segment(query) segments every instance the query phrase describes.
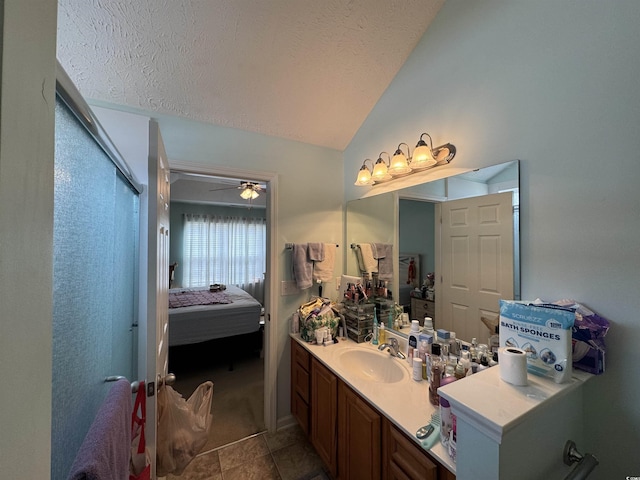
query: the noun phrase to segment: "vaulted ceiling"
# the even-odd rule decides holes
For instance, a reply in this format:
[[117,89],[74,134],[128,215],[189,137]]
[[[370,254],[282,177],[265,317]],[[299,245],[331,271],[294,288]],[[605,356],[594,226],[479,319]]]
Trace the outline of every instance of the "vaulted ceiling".
[[341,150],[345,148],[420,39],[445,0],[80,0],[59,0],[58,27],[58,59],[85,98],[123,109],[181,117]]

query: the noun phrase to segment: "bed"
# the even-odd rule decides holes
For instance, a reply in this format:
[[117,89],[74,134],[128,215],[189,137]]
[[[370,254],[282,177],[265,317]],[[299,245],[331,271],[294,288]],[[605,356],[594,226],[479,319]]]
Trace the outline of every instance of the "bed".
[[[227,285],[223,292],[230,303],[220,303],[205,305],[182,306],[174,308],[169,307],[169,347],[187,345],[218,339],[259,332],[260,325],[262,305],[250,295],[238,287]],[[178,294],[184,292],[208,292],[209,287],[199,288],[178,288],[170,289],[170,302],[175,302],[175,296],[171,297],[171,293]]]

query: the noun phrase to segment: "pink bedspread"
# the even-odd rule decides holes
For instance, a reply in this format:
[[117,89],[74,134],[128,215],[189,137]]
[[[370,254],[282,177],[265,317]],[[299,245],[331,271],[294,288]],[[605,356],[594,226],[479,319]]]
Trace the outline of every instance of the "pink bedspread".
[[227,304],[234,303],[224,291],[211,292],[207,290],[198,291],[191,291],[169,292],[169,308],[175,308],[186,307],[196,305]]

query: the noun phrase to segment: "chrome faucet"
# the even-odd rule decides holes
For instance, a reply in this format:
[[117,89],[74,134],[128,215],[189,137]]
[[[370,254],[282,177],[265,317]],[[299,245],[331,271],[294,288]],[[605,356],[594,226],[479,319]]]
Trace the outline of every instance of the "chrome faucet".
[[379,345],[378,349],[381,350],[388,349],[390,355],[403,359],[407,358],[404,353],[400,351],[399,346],[399,342],[395,337],[390,338],[388,343],[384,343]]

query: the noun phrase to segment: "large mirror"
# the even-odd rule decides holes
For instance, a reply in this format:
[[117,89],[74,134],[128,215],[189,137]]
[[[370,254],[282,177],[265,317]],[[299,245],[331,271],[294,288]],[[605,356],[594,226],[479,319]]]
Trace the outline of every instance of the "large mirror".
[[[422,184],[390,191],[387,186],[385,193],[347,202],[346,233],[347,247],[346,274],[356,276],[362,275],[357,249],[368,244],[390,244],[393,252],[393,275],[387,282],[396,303],[402,306],[409,320],[416,319],[422,325],[425,315],[433,318],[434,327],[456,332],[457,337],[468,342],[474,338],[485,344],[492,333],[488,327],[498,316],[500,299],[520,299],[519,208],[519,167],[518,160],[457,174]],[[406,335],[410,326],[394,325],[399,334]]]

